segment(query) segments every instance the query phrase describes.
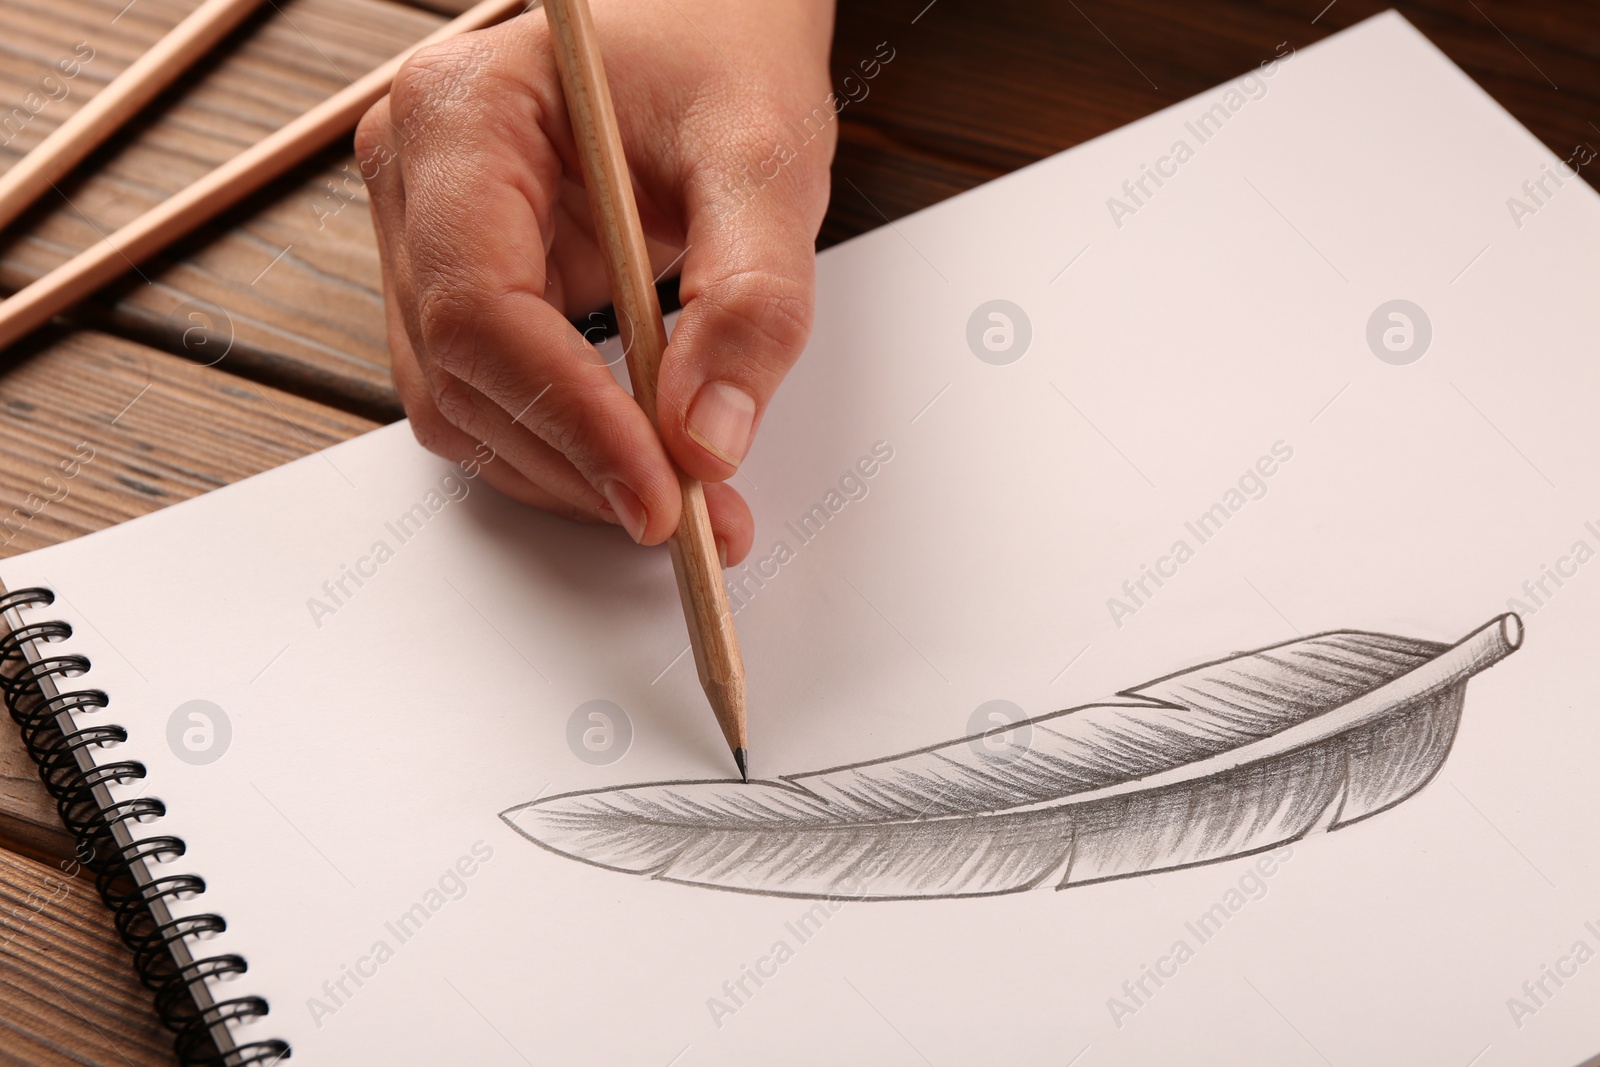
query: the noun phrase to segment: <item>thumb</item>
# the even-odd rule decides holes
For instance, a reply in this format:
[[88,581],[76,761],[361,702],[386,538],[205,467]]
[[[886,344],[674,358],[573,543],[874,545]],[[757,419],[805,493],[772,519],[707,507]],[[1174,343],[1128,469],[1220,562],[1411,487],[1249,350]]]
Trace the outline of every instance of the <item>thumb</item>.
[[738,192],[726,181],[708,189],[699,182],[690,194],[688,240],[679,287],[683,308],[663,357],[658,378],[657,419],[662,441],[678,466],[690,476],[708,482],[730,478],[746,456],[768,402],[803,349],[811,328],[814,299],[815,239],[828,201],[827,159],[794,161],[791,173],[771,182],[745,182]]

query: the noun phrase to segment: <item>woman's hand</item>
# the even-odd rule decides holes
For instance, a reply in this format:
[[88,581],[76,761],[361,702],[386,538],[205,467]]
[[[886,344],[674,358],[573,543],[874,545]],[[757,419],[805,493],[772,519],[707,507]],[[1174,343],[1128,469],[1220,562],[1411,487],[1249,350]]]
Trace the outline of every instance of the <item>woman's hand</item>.
[[592,8],[654,268],[681,272],[682,313],[662,361],[659,379],[658,432],[570,321],[610,302],[543,11],[420,50],[399,72],[391,93],[366,115],[355,138],[377,228],[396,386],[420,442],[449,459],[466,460],[483,441],[498,454],[484,476],[512,497],[574,519],[620,523],[638,543],[659,544],[677,528],[681,501],[672,462],[705,485],[714,530],[730,564],[747,554],[753,534],[750,510],[726,481],[742,462],[769,399],[805,344],[813,306],[814,239],[825,211],[836,129],[827,80],[832,0],[592,0]]

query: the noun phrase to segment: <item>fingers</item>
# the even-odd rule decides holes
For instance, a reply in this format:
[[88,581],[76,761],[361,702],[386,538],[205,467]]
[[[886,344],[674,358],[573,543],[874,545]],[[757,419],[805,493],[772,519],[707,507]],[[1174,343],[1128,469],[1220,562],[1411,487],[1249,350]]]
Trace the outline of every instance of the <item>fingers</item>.
[[[617,522],[641,543],[659,543],[677,527],[681,505],[676,466],[701,481],[720,483],[743,461],[770,398],[806,343],[813,311],[813,242],[825,208],[835,123],[821,110],[803,124],[819,130],[794,154],[775,161],[770,147],[803,102],[826,99],[826,4],[796,25],[775,27],[737,4],[694,0],[695,19],[740,42],[772,76],[757,84],[730,74],[724,52],[687,22],[683,4],[606,5],[601,11],[617,62],[613,78],[654,270],[680,273],[684,308],[657,379],[659,432],[567,318],[607,303],[605,277],[541,13],[422,49],[401,69],[390,96],[368,114],[356,136],[378,235],[396,385],[420,441],[444,455],[463,459],[484,441],[500,456],[489,479],[517,498],[574,517]],[[713,528],[731,563],[748,554],[754,531],[748,507],[732,488],[706,485]],[[754,191],[730,204],[728,194],[757,172]]]
[[466,383],[447,378],[440,389],[445,392],[463,391],[469,395],[455,401],[470,408],[470,416],[456,426],[441,413],[414,354],[404,323],[396,287],[396,275],[409,276],[409,259],[405,237],[404,187],[397,164],[399,131],[393,123],[386,97],[365,115],[356,135],[358,162],[369,189],[383,272],[386,316],[395,386],[418,441],[432,452],[459,462],[477,454],[479,442],[488,443],[511,461],[486,469],[489,482],[514,499],[581,521],[616,521],[603,499],[598,497],[566,459],[525,429],[506,425],[510,420]]
[[754,521],[748,505],[737,491],[725,483],[707,482],[703,487],[714,537],[724,568],[740,564],[750,552],[754,535]]
[[522,477],[571,509],[615,519],[640,543],[660,543],[675,529],[681,505],[675,473],[649,419],[613,378],[596,351],[546,298],[552,291],[545,251],[561,198],[561,162],[543,130],[545,101],[538,88],[522,80],[532,46],[526,26],[513,23],[419,51],[397,77],[386,114],[376,111],[363,126],[363,148],[391,144],[395,129],[408,132],[372,188],[386,271],[386,295],[397,316],[396,379],[420,435],[444,450],[460,447],[461,437],[488,442]]
[[706,171],[687,188],[689,246],[683,262],[680,289],[683,307],[662,362],[658,396],[658,425],[669,454],[691,476],[712,482],[728,478],[745,458],[767,404],[804,347],[811,325],[814,294],[814,242],[826,207],[832,126],[829,133],[784,165],[755,163],[755,170],[775,176],[746,199],[731,186],[725,171],[744,162],[737,152]]

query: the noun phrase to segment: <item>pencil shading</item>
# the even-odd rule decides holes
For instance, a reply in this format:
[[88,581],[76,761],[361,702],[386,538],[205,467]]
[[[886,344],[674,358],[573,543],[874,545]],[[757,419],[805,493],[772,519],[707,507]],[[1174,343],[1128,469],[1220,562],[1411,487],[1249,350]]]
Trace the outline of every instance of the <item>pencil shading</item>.
[[1469,678],[1519,648],[1524,631],[1517,615],[1501,615],[1454,645],[1352,630],[1321,634],[1203,664],[1120,693],[1117,698],[1042,715],[1000,729],[881,759],[746,785],[724,781],[661,782],[561,795],[510,808],[501,817],[516,831],[549,851],[604,868],[687,884],[780,896],[912,899],[1007,894],[1053,883],[1057,889],[1219,861],[1268,849],[1318,830],[1336,830],[1386,810],[1420,791],[1440,769],[1454,741]]

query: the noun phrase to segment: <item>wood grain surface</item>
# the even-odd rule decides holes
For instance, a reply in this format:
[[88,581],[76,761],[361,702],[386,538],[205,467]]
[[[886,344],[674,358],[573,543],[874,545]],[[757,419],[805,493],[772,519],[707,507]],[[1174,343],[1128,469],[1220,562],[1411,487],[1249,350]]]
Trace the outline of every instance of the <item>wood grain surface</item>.
[[72,865],[40,863],[0,851],[0,1065],[123,1065],[141,1067],[172,1064],[171,1040],[154,1015],[150,994],[130,971],[128,952],[117,937],[110,916],[89,881],[74,876]]
[[[376,255],[364,189],[347,145],[325,155],[155,261],[135,270],[97,302],[101,324],[180,355],[195,312],[232,336],[232,370],[379,417],[399,417],[389,380]],[[289,0],[271,5],[160,100],[147,117],[115,138],[0,242],[0,285],[12,292],[271,132],[443,23],[439,16],[380,0]],[[21,52],[4,64],[0,100],[25,101],[63,56],[92,55],[71,79],[53,74],[61,99],[49,99],[0,151],[14,160],[102,86],[193,6],[195,0],[141,0],[112,21],[127,0],[52,0],[46,4],[0,4],[0,35]]]
[[[0,177],[0,228],[7,227],[23,212],[77,170],[84,158],[111,136],[139,117],[185,70],[208,55],[251,14],[258,10],[262,0],[206,0],[126,67],[104,91],[95,93]],[[67,74],[77,75],[81,57],[75,48],[74,59],[59,65],[56,82],[45,86],[45,98],[61,96],[69,90],[55,88]],[[23,117],[32,118],[31,107],[27,116],[11,116],[20,124]]]
[[[261,471],[399,415],[387,374],[376,257],[365,197],[345,145],[281,182],[119,286],[81,316],[100,330],[56,331],[0,358],[0,554],[15,553],[80,535]],[[1019,0],[843,0],[832,59],[836,88],[886,45],[893,53],[842,114],[831,205],[818,244],[834,244],[1239,76],[1282,46],[1303,47],[1388,6],[1373,0],[1084,0],[1061,4]],[[0,289],[15,289],[422,36],[472,0],[276,0],[0,240]],[[0,734],[0,1064],[170,1064],[170,1050],[89,887],[58,869],[70,846],[11,731]],[[1560,156],[1581,144],[1600,149],[1600,7],[1592,0],[1432,0],[1394,5]],[[0,169],[13,162],[197,3],[189,0],[6,0],[0,13]],[[94,456],[61,477],[82,446]]]
[[835,87],[847,91],[844,81],[885,42],[895,56],[867,83],[865,99],[847,106],[841,117],[846,146],[872,143],[851,128],[870,127],[890,153],[842,149],[834,177],[833,204],[824,235],[836,240],[854,225],[882,225],[883,217],[859,212],[859,185],[891,219],[955,192],[936,180],[922,186],[896,184],[884,173],[882,155],[898,155],[892,170],[919,158],[943,162],[942,177],[967,187],[1095,137],[1241,75],[1276,53],[1282,42],[1299,49],[1392,6],[1401,12],[1517,118],[1564,159],[1581,143],[1600,151],[1600,5],[1588,0],[1431,0],[1425,3],[1373,0],[1192,0],[1085,0],[1064,4],[1019,0],[885,0],[840,4],[833,54]]

